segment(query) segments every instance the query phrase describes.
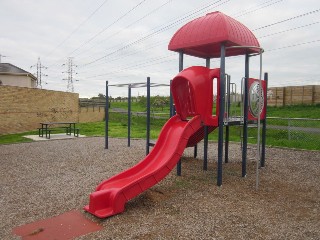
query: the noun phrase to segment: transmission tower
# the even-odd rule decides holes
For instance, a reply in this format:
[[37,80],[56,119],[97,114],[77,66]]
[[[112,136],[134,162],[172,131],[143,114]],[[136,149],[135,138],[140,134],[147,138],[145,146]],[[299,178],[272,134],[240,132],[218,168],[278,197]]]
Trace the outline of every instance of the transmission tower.
[[67,74],[67,78],[63,79],[68,81],[67,86],[67,92],[74,92],[74,88],[73,81],[80,81],[73,78],[77,73],[75,71],[75,67],[77,67],[77,65],[74,65],[72,56],[67,59],[67,63],[62,65],[63,66],[67,66],[67,70],[66,72],[62,72]]
[[[35,67],[36,69],[37,84],[37,88],[38,87],[42,89],[42,76],[48,76],[48,75],[43,73],[42,70],[43,69],[47,69],[47,67],[42,65],[40,59],[40,58],[39,56],[37,64],[30,67],[31,68]],[[46,81],[45,84],[47,84]]]
[[0,54],[0,64],[2,59],[2,58],[7,57],[7,56]]

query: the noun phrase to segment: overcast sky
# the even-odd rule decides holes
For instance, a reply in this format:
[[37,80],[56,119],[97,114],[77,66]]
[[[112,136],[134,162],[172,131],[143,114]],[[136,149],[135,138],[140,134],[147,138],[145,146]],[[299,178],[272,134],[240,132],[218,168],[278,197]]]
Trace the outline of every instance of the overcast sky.
[[[75,71],[74,76],[74,92],[80,93],[80,97],[91,97],[105,92],[105,81],[109,81],[109,84],[124,83],[145,82],[147,77],[151,77],[151,82],[167,84],[178,72],[178,54],[167,50],[168,44],[174,33],[185,24],[212,11],[220,11],[244,24],[252,31],[265,51],[263,55],[263,71],[269,73],[269,86],[287,86],[320,84],[319,64],[320,60],[320,0],[217,0],[213,1],[203,0],[66,0],[0,0],[0,55],[4,56],[0,61],[11,63],[36,75],[36,68],[31,66],[36,65],[39,57],[43,66],[49,67],[41,70],[46,76],[42,76],[43,88],[62,91],[67,91],[67,82],[66,65],[68,58],[72,56]],[[244,56],[228,58],[226,72],[232,75],[232,81],[239,84],[244,72]],[[251,60],[251,77],[259,77],[259,56]],[[204,60],[191,57],[185,57],[185,67],[205,64]],[[112,87],[109,93],[113,96],[127,96],[127,89]],[[169,87],[152,88],[152,94],[169,95]],[[145,95],[145,88],[140,88],[133,91],[133,95]],[[212,67],[219,67],[219,61],[215,58],[212,62]]]

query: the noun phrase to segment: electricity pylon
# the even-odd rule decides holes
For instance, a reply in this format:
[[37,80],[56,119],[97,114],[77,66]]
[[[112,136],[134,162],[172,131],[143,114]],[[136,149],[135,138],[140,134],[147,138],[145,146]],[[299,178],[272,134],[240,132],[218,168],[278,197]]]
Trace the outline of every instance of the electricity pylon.
[[[39,56],[37,64],[30,67],[31,68],[35,67],[36,68],[37,86],[38,87],[42,89],[42,76],[48,76],[48,75],[43,73],[42,70],[43,69],[47,69],[47,67],[42,65],[40,59],[40,58]],[[47,84],[46,81],[45,84]]]
[[75,67],[77,67],[77,65],[74,65],[72,57],[69,57],[66,64],[61,65],[63,66],[67,66],[67,71],[61,73],[67,73],[67,78],[63,79],[68,81],[67,86],[67,92],[74,92],[74,88],[73,81],[80,81],[73,78],[77,73],[75,71]]

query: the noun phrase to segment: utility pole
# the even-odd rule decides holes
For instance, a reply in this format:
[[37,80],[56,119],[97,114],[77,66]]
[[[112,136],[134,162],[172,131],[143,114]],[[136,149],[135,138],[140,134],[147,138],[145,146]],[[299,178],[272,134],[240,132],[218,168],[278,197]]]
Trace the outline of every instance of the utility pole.
[[42,71],[43,68],[46,69],[48,68],[46,67],[41,64],[40,57],[38,57],[38,61],[37,64],[30,67],[31,68],[35,67],[37,72],[36,71],[37,81],[37,87],[41,88],[42,90],[42,76],[49,76],[45,74]]
[[63,79],[68,81],[67,86],[67,92],[74,92],[74,88],[73,81],[80,81],[73,78],[73,76],[77,74],[75,71],[75,67],[77,67],[77,65],[74,65],[72,56],[67,59],[67,63],[62,65],[63,66],[67,66],[67,71],[61,73],[67,73],[67,78]]
[[5,56],[1,54],[0,55],[0,64],[2,61],[1,62],[2,57],[8,57],[6,56]]

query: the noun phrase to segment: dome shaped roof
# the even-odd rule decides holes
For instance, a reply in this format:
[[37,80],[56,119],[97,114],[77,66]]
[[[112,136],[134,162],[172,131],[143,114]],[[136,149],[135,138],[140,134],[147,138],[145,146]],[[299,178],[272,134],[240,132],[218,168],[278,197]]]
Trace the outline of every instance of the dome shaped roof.
[[[181,51],[185,54],[203,58],[215,58],[220,57],[220,45],[224,42],[226,47],[235,46],[251,46],[260,47],[259,42],[251,31],[245,26],[236,20],[220,12],[213,12],[189,22],[180,28],[173,36],[168,46],[168,50],[180,52]],[[258,53],[260,49],[254,48],[231,48],[226,50],[226,56],[231,56],[242,55],[246,53]]]

